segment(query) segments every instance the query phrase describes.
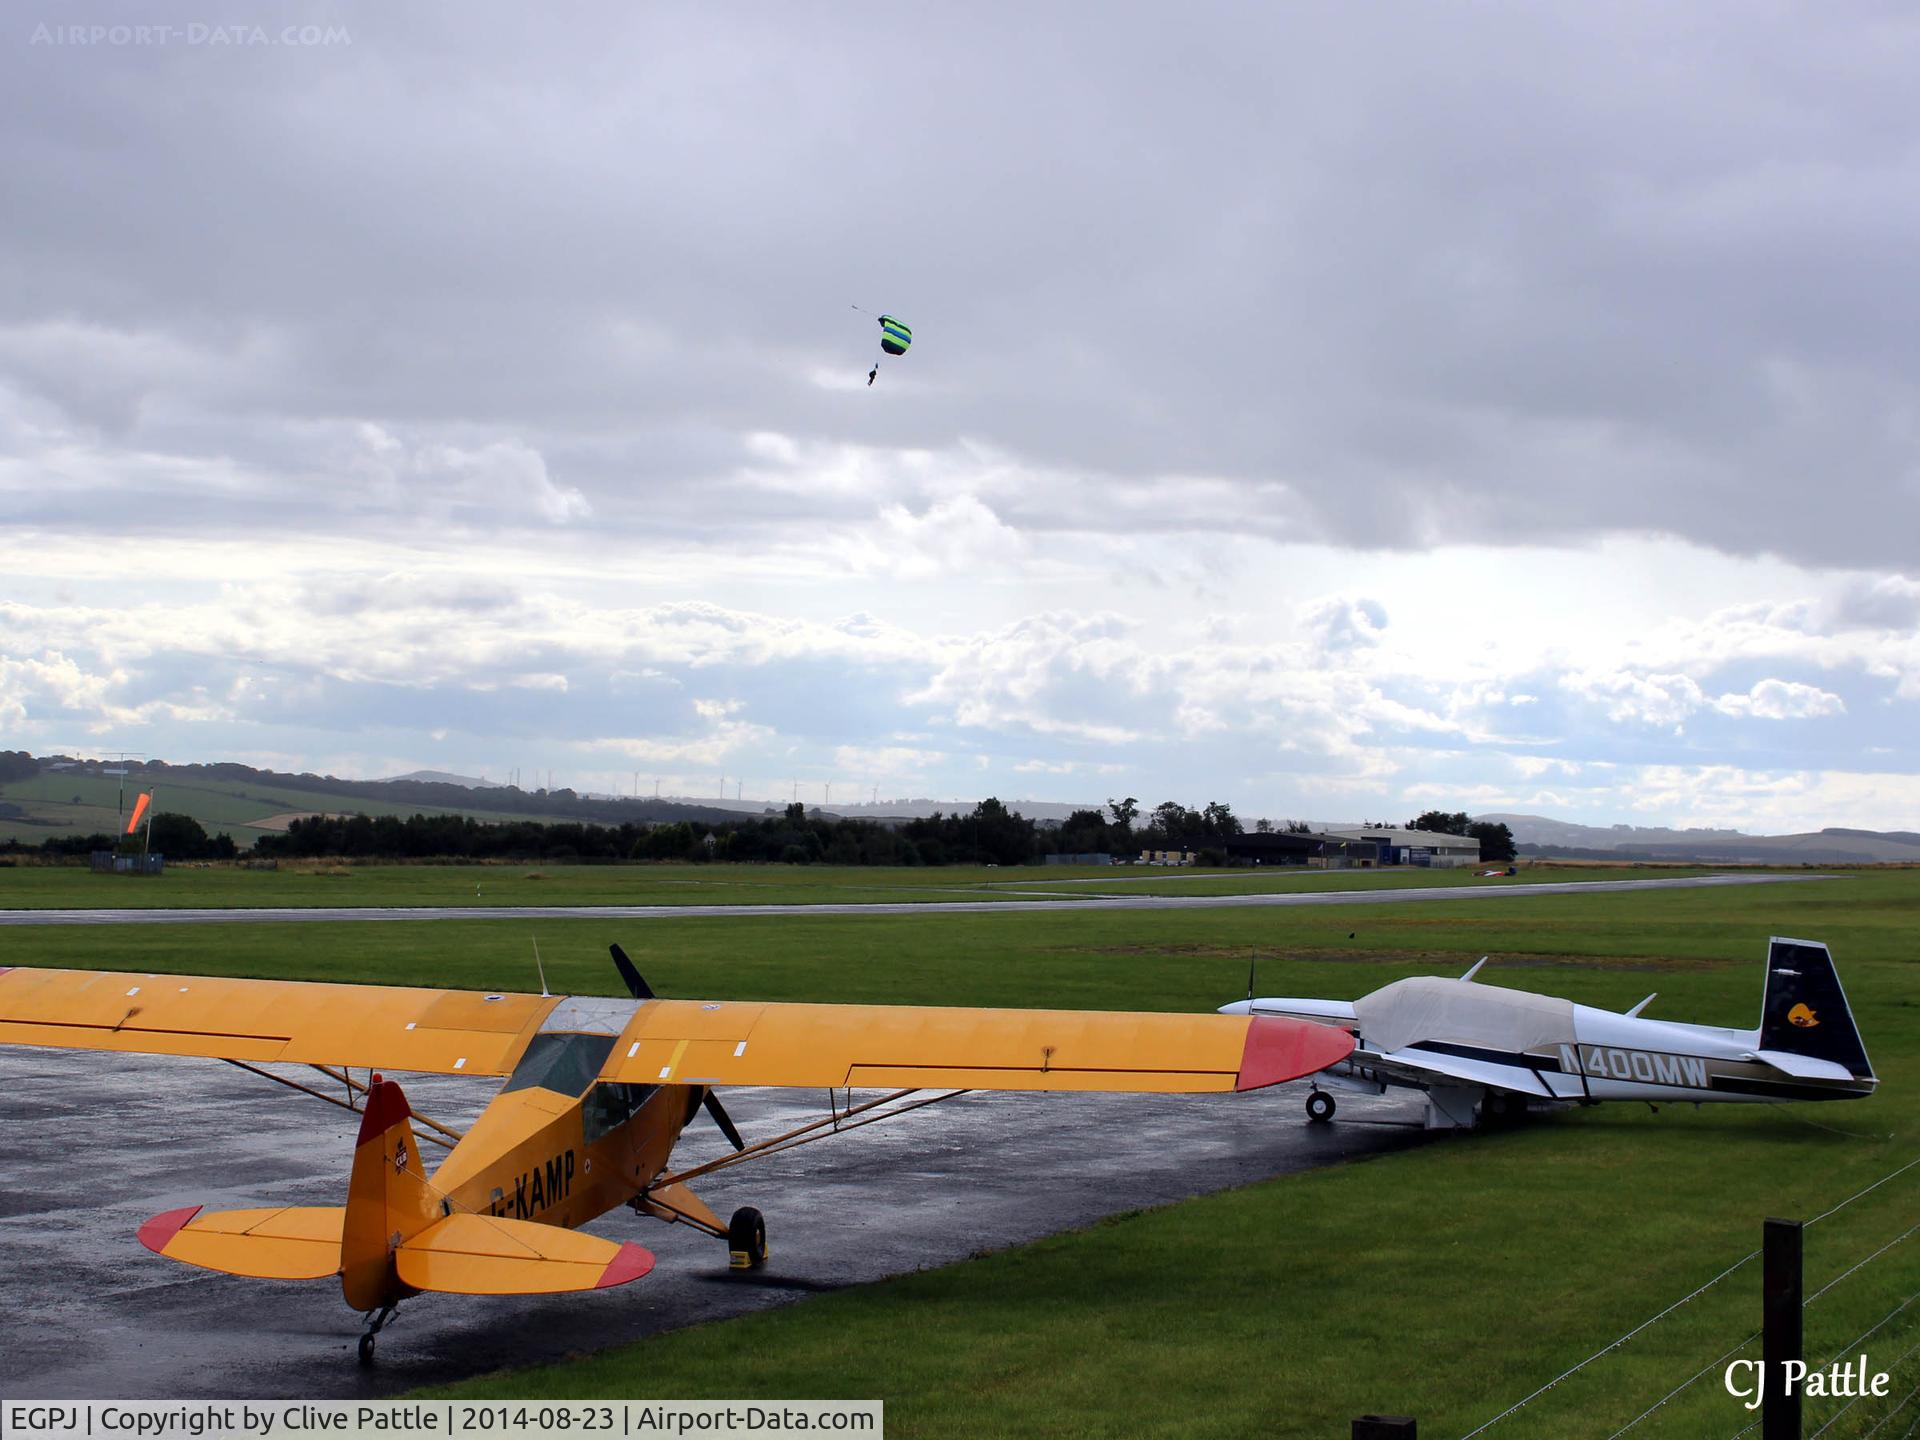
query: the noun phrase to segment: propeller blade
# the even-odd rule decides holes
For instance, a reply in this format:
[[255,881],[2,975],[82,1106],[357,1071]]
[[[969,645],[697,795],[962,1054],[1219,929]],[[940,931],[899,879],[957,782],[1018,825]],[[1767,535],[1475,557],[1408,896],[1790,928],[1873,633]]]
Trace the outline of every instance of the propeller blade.
[[1250,952],[1246,999],[1251,1002],[1255,997],[1255,972],[1256,958],[1254,954]]
[[614,962],[632,997],[642,1000],[655,998],[655,993],[640,974],[621,946],[616,943],[609,947]]
[[736,1151],[744,1150],[746,1144],[714,1091],[710,1089],[706,1093],[703,1103],[706,1110]]

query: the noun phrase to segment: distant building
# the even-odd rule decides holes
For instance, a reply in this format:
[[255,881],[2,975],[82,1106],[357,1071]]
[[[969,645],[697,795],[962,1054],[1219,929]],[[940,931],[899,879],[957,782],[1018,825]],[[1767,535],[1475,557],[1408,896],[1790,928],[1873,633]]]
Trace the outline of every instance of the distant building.
[[1138,863],[1151,865],[1174,866],[1186,866],[1195,863],[1196,856],[1194,852],[1184,849],[1160,849],[1158,850],[1143,850],[1140,854]]
[[1438,868],[1457,868],[1480,864],[1480,843],[1475,837],[1400,828],[1377,828],[1332,831],[1331,836],[1374,842],[1379,848],[1380,864],[1405,864]]
[[1230,859],[1262,866],[1293,865],[1321,868],[1369,868],[1379,863],[1379,846],[1370,840],[1325,834],[1269,833],[1256,832],[1228,838],[1223,845]]
[[92,851],[90,855],[90,867],[95,873],[157,875],[164,873],[164,856],[158,853],[128,854],[111,851]]

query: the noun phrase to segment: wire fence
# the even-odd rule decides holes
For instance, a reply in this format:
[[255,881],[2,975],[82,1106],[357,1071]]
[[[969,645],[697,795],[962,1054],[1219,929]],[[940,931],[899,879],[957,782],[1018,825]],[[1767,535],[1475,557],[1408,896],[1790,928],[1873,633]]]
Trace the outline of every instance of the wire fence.
[[[1461,1437],[1461,1440],[1475,1440],[1601,1358],[1617,1350],[1712,1289],[1758,1257],[1761,1252],[1756,1248],[1686,1295],[1614,1339]],[[1606,1438],[1618,1439],[1758,1339],[1762,1332],[1757,1331],[1686,1379]],[[1920,1155],[1804,1222],[1809,1229],[1920,1166]],[[1920,1231],[1918,1223],[1824,1285],[1802,1303],[1804,1308]],[[1879,1320],[1866,1334],[1871,1335],[1920,1297],[1919,1291]],[[1759,1425],[1758,1420],[1739,1433],[1743,1436]]]

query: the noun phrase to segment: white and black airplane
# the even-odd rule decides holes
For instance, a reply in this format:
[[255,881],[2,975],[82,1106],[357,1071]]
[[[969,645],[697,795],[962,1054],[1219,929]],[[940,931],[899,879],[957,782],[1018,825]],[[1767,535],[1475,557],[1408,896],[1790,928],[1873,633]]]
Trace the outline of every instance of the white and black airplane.
[[1413,977],[1392,983],[1354,1001],[1253,997],[1221,1007],[1222,1013],[1282,1016],[1323,1023],[1352,1032],[1357,1046],[1346,1060],[1315,1075],[1307,1104],[1309,1120],[1325,1123],[1336,1111],[1332,1088],[1380,1094],[1389,1086],[1417,1088],[1427,1093],[1426,1125],[1433,1129],[1471,1127],[1483,1119],[1513,1119],[1532,1111],[1612,1100],[1660,1102],[1775,1102],[1863,1098],[1878,1084],[1825,943],[1774,937],[1770,940],[1761,1021],[1757,1029],[1741,1030],[1644,1018],[1653,994],[1621,1014],[1560,998],[1475,983],[1484,958],[1459,978]]

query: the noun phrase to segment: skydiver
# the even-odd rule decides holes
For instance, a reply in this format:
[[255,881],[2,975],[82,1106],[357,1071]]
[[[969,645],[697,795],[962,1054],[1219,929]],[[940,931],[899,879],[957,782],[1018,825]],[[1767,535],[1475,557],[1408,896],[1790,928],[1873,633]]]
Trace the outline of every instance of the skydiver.
[[876,365],[870,371],[867,382],[868,386],[872,386],[877,375],[878,366],[876,361]]

